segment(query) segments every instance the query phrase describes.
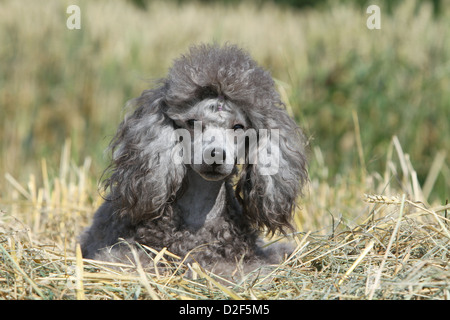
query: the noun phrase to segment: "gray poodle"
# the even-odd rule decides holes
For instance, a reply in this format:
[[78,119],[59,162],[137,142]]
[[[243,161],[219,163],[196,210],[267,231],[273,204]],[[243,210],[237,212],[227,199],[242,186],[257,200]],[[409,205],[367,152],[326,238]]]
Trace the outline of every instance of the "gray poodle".
[[[265,71],[243,50],[233,45],[198,45],[190,48],[189,53],[176,60],[168,75],[157,88],[145,91],[132,102],[136,110],[124,119],[111,143],[112,162],[107,171],[110,175],[105,181],[105,190],[109,190],[109,196],[95,214],[93,223],[81,236],[82,254],[86,258],[116,261],[132,257],[130,247],[150,247],[159,251],[164,248],[182,257],[189,253],[189,258],[211,267],[242,262],[249,265],[256,263],[278,263],[285,252],[282,247],[262,248],[259,235],[265,231],[270,235],[280,232],[284,234],[293,228],[290,222],[297,199],[307,179],[304,135],[287,113],[269,73]],[[148,250],[146,254],[151,261],[152,253]]]

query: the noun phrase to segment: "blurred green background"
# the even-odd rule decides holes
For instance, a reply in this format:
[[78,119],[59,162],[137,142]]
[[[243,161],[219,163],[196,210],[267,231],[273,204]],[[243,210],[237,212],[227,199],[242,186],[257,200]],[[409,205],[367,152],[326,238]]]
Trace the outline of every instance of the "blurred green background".
[[[354,171],[383,172],[386,165],[386,155],[393,136],[398,136],[404,151],[409,154],[421,182],[425,181],[438,154],[445,154],[444,161],[433,189],[431,198],[444,203],[450,193],[450,171],[448,166],[450,141],[450,1],[358,1],[153,1],[51,1],[0,0],[0,196],[6,196],[11,187],[3,178],[6,172],[23,182],[33,173],[39,178],[42,158],[46,158],[50,175],[57,175],[62,146],[68,138],[74,163],[81,163],[87,156],[92,158],[92,180],[98,180],[109,159],[104,152],[124,114],[125,101],[137,96],[150,85],[148,80],[164,77],[173,59],[185,52],[189,45],[201,42],[230,42],[243,46],[264,67],[270,70],[290,111],[310,139],[312,149],[320,147],[331,185],[336,174],[345,175]],[[75,3],[81,8],[81,30],[70,30],[66,27],[67,7]],[[381,30],[368,30],[366,7],[375,3],[381,7]],[[311,176],[318,171],[318,163],[311,153]],[[361,146],[358,145],[357,122],[360,129]]]

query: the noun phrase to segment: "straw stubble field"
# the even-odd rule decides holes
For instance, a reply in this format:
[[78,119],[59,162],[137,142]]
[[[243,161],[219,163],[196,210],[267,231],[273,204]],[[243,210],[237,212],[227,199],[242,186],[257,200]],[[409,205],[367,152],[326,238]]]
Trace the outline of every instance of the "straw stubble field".
[[[0,3],[3,42],[9,44],[0,49],[2,60],[8,62],[2,72],[0,94],[3,122],[1,154],[0,215],[0,299],[439,299],[450,299],[450,220],[446,194],[450,178],[446,153],[449,139],[439,137],[434,129],[445,135],[445,102],[450,97],[443,89],[448,82],[448,64],[433,70],[433,64],[450,57],[448,47],[440,40],[443,33],[448,33],[445,20],[434,23],[426,6],[412,19],[414,8],[406,3],[395,12],[395,18],[384,18],[382,28],[397,30],[373,37],[349,36],[356,26],[364,22],[364,16],[357,16],[357,9],[345,5],[322,11],[291,12],[270,6],[258,8],[244,4],[236,8],[187,4],[181,8],[165,3],[154,4],[144,12],[125,2],[115,4],[80,2],[84,16],[83,33],[70,33],[58,27],[66,18],[52,13],[65,9],[63,2],[49,1],[46,11],[34,2],[26,2],[26,9],[11,0]],[[245,275],[238,267],[232,279],[224,279],[196,264],[186,264],[184,258],[163,250],[156,255],[155,264],[160,268],[147,268],[138,263],[116,264],[82,259],[77,246],[77,235],[90,223],[93,214],[102,201],[97,182],[107,161],[102,153],[122,115],[122,106],[126,100],[139,94],[147,84],[139,79],[153,75],[162,76],[173,58],[192,42],[212,40],[246,43],[260,63],[270,67],[288,109],[311,138],[310,181],[304,197],[299,199],[294,218],[299,233],[290,236],[297,244],[296,250],[279,265],[264,266]],[[377,67],[396,70],[388,79],[384,98],[379,98],[371,85],[385,86]],[[420,114],[427,121],[420,121],[408,111],[392,110],[394,102],[405,103],[417,114],[422,103],[433,105]],[[141,39],[140,23],[150,28],[149,19],[161,28]],[[380,125],[371,125],[366,116],[385,124],[388,138],[380,136]],[[423,45],[411,51],[408,43],[420,37]],[[405,39],[396,49],[389,46],[402,35]],[[24,15],[33,17],[18,25],[15,19]],[[195,23],[201,15],[206,28]],[[394,69],[400,61],[406,72]],[[47,36],[45,48],[38,44]],[[175,28],[174,21],[186,28]],[[238,28],[243,20],[247,28]]]
[[[196,265],[186,265],[183,258],[164,251],[156,255],[155,262],[160,268],[143,269],[140,264],[116,264],[82,259],[76,244],[76,236],[102,198],[93,199],[88,195],[96,193],[96,186],[88,183],[89,160],[80,167],[71,165],[66,154],[62,159],[60,176],[52,181],[45,179],[43,185],[38,185],[32,176],[25,186],[7,176],[16,189],[15,195],[2,211],[1,242],[2,266],[0,270],[0,292],[3,299],[234,299],[449,299],[449,219],[447,215],[450,205],[429,207],[404,196],[385,196],[377,194],[362,195],[355,189],[346,189],[346,197],[356,197],[351,209],[359,212],[359,216],[350,221],[328,210],[333,222],[324,230],[299,231],[294,237],[298,244],[295,252],[279,265],[262,267],[248,274],[243,274],[237,269],[232,280],[224,279]],[[298,227],[310,224],[309,213],[317,210],[317,203],[340,201],[339,196],[331,194],[332,185],[312,179],[307,199],[302,201],[301,208],[296,214]],[[404,183],[413,190],[415,185],[413,168],[405,168],[407,174]],[[406,161],[405,155],[396,150],[401,158]],[[177,262],[169,262],[166,257],[175,258]],[[43,161],[43,176],[47,170]]]

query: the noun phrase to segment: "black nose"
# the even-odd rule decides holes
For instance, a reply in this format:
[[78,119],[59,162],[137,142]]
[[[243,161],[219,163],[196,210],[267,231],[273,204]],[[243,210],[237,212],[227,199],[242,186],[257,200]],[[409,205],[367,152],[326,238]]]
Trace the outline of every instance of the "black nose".
[[220,160],[219,163],[214,162],[213,165],[216,164],[216,165],[221,164],[226,160],[226,153],[224,149],[220,148],[213,148],[211,151],[211,157],[214,157],[212,158],[216,159],[222,160],[222,163]]
[[205,159],[208,164],[215,165],[223,165],[226,159],[226,153],[224,149],[218,147],[214,147],[209,150],[205,150]]

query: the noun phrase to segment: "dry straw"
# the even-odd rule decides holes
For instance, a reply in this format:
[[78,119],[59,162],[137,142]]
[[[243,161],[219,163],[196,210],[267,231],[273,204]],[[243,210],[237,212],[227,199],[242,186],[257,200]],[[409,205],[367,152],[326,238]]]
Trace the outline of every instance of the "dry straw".
[[[309,194],[296,215],[296,221],[302,221],[305,231],[291,236],[297,241],[297,249],[281,265],[265,266],[245,274],[238,268],[231,279],[219,276],[197,264],[185,265],[186,257],[178,257],[165,249],[155,253],[154,263],[158,268],[143,266],[137,258],[125,264],[82,259],[76,237],[89,220],[101,200],[96,191],[96,186],[88,183],[89,160],[79,167],[69,161],[70,155],[65,155],[62,159],[60,176],[50,179],[43,161],[43,183],[39,186],[33,176],[25,186],[7,174],[7,179],[15,190],[9,202],[3,202],[0,220],[0,298],[7,299],[448,299],[450,295],[449,244],[450,240],[448,212],[450,205],[429,206],[404,193],[399,196],[390,194],[365,194],[362,201],[351,203],[351,207],[361,211],[355,219],[340,217],[324,230],[319,231],[309,224],[307,218],[322,193],[334,189],[324,181],[318,182],[312,179]],[[412,191],[415,197],[424,193],[416,182],[412,166],[394,138],[392,145],[398,152],[400,166],[405,190]],[[389,158],[390,163],[388,177],[398,171],[394,160]],[[356,190],[351,199],[357,198]]]

